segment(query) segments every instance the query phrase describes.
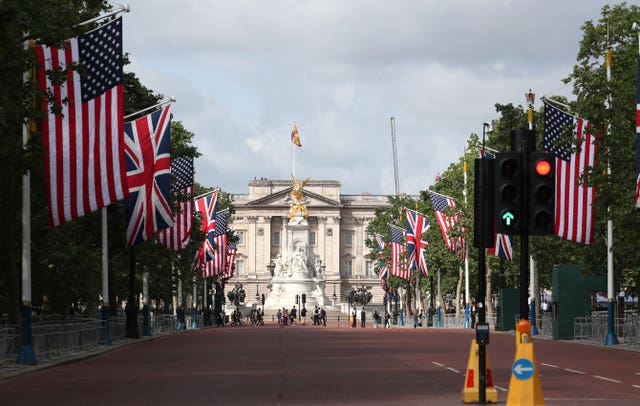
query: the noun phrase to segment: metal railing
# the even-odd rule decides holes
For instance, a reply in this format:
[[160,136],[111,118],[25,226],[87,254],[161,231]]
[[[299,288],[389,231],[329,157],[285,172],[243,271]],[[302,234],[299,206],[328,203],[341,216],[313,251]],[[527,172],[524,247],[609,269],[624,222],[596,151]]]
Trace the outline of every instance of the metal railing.
[[[590,316],[580,317],[574,318],[574,340],[597,343],[603,343],[608,333],[608,317],[606,313],[597,313]],[[640,346],[640,318],[636,315],[629,315],[623,318],[614,318],[614,330],[621,344],[634,347]]]
[[[103,323],[102,319],[71,317],[50,317],[32,322],[32,343],[34,354],[37,358],[53,357],[81,351],[88,351],[104,344],[104,334]],[[6,325],[0,326],[0,365],[7,365],[15,362],[20,351],[20,345],[21,335],[20,326]],[[149,324],[151,336],[173,333],[177,331],[177,316],[151,313]],[[122,316],[109,318],[109,330],[112,341],[116,343],[126,338],[126,317]],[[138,331],[142,331],[143,323],[143,316],[138,314]],[[191,324],[187,324],[187,329],[191,329]],[[202,325],[201,319],[198,325]]]

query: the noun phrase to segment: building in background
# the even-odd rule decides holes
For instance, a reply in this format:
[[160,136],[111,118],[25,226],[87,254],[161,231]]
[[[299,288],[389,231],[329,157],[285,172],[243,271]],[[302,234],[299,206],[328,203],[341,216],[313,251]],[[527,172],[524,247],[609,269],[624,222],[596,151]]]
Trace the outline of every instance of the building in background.
[[[376,208],[389,206],[387,196],[364,193],[360,195],[341,195],[339,181],[310,180],[304,187],[304,198],[308,212],[309,234],[309,249],[320,258],[322,270],[326,279],[325,292],[332,306],[343,307],[347,302],[347,295],[353,289],[364,286],[374,295],[370,304],[383,304],[383,294],[378,277],[374,269],[375,264],[369,257],[370,250],[366,245],[368,224],[373,220]],[[292,180],[281,180],[257,179],[249,182],[249,193],[232,195],[235,208],[232,224],[234,232],[239,238],[236,257],[236,270],[233,278],[228,281],[227,287],[241,282],[246,292],[246,304],[256,301],[263,295],[268,296],[275,258],[282,252],[291,202]]]

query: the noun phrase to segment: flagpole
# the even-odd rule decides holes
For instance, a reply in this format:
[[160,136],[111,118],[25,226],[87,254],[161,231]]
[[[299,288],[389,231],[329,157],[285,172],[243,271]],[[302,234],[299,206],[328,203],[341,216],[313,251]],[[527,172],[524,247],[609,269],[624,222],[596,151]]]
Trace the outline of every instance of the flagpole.
[[198,324],[197,321],[197,291],[196,276],[194,273],[193,280],[193,291],[192,304],[193,308],[192,315],[193,313],[192,325],[192,329],[197,329]]
[[[530,310],[531,336],[538,335],[538,329],[536,323],[536,301],[537,293],[535,263],[535,258],[531,255],[529,256],[530,274],[529,276],[530,280]],[[528,118],[528,129],[533,131],[534,127],[533,119],[534,115],[534,107],[535,95],[529,88],[529,92],[525,94],[528,110],[527,114]],[[535,150],[535,132],[534,134],[534,139],[530,141],[532,142],[532,149]]]
[[[33,349],[33,345],[31,325],[32,303],[31,280],[31,211],[30,188],[30,172],[28,169],[22,176],[22,254],[21,268],[22,278],[22,290],[21,294],[22,304],[20,309],[21,313],[21,351],[16,363],[20,364],[36,365],[37,361]],[[30,130],[34,123],[30,119],[27,124],[23,124],[23,150],[26,155],[27,147],[30,134]],[[24,73],[24,81],[26,82],[35,77],[34,67],[32,65],[28,71]],[[24,48],[28,49],[33,46],[33,41],[24,41]]]
[[[469,245],[465,243],[465,258],[464,262],[465,272],[465,315],[464,328],[469,328],[469,314],[470,308],[469,303],[470,299],[469,290]],[[465,147],[463,156],[464,156],[463,166],[464,182],[464,187],[463,192],[465,209],[467,205],[467,176],[468,166],[466,156],[467,150]]]
[[102,305],[101,309],[102,321],[102,331],[101,344],[109,346],[112,345],[112,340],[110,332],[109,314],[110,310],[108,275],[108,233],[107,208],[106,206],[101,209],[101,220],[102,256],[101,261],[102,271]]
[[[178,292],[177,297],[178,302],[176,307],[177,319],[177,331],[185,331],[184,309],[182,305],[183,301],[182,281],[181,274],[181,270],[179,269],[177,270],[178,280],[178,284],[177,288]],[[174,266],[172,263],[172,267]]]
[[154,105],[143,109],[125,116],[124,115],[124,120],[128,120],[129,118],[133,117],[142,113],[156,108],[164,105],[168,103],[175,102],[176,100],[175,98],[171,97],[169,97],[169,98],[161,100],[161,101]]
[[[608,301],[608,332],[603,345],[613,345],[620,344],[614,330],[615,312],[614,274],[613,263],[613,223],[610,216],[611,214],[610,206],[608,206],[607,211],[609,218],[607,221],[607,279]],[[611,82],[611,50],[609,40],[609,30],[607,24],[607,47],[605,56],[606,76],[607,82]],[[611,182],[611,168],[609,155],[607,162],[607,179]],[[610,113],[612,105],[611,100],[611,94],[609,94],[607,100],[607,106]],[[607,125],[607,135],[610,136],[611,132],[611,123],[610,125],[611,113]]]
[[151,336],[150,323],[149,295],[149,273],[146,268],[143,274],[143,332],[142,336]]
[[123,4],[104,15],[99,16],[86,21],[82,22],[76,25],[80,26],[92,23],[112,16],[121,13],[125,13],[130,12],[130,8],[128,4]]

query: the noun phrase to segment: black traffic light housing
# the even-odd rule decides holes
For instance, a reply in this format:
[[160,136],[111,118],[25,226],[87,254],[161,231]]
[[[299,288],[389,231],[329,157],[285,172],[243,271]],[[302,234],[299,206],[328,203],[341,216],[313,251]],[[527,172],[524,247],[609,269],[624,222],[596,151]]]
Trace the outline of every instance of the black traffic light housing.
[[555,158],[553,154],[541,152],[530,152],[529,155],[527,175],[528,177],[528,196],[529,202],[528,229],[529,235],[545,235],[554,233],[555,213]]
[[523,182],[523,177],[522,158],[520,152],[502,152],[496,154],[494,172],[494,176],[495,226],[496,232],[511,235],[520,233],[523,221],[522,216]]
[[495,160],[482,157],[475,160],[474,206],[474,246],[478,248],[490,248],[494,247],[495,243],[494,233],[495,229],[494,200],[494,166]]
[[304,293],[302,293],[301,300],[302,298],[302,303],[305,304],[306,302],[306,294]]
[[265,301],[265,295],[264,292],[261,296],[261,302],[264,307]]
[[297,294],[296,293],[295,299],[295,303],[298,304],[300,303],[300,296]]

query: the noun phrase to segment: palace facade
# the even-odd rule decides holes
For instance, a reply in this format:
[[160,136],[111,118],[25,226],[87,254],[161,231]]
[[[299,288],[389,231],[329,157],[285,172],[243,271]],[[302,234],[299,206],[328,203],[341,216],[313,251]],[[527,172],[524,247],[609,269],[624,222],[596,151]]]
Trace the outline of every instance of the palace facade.
[[[309,250],[320,258],[322,270],[326,280],[324,293],[330,300],[332,306],[344,307],[348,300],[347,296],[352,289],[364,286],[374,295],[370,304],[382,304],[384,293],[374,268],[375,264],[369,257],[370,250],[366,245],[368,224],[373,220],[376,208],[389,206],[387,196],[364,193],[360,195],[342,195],[339,181],[309,180],[304,187],[303,194],[308,213],[309,233]],[[292,180],[255,179],[249,182],[249,193],[232,195],[235,208],[232,226],[239,239],[237,249],[235,275],[226,283],[229,287],[241,282],[246,293],[246,303],[258,302],[263,294],[268,297],[274,262],[287,245],[285,239],[291,202]]]

